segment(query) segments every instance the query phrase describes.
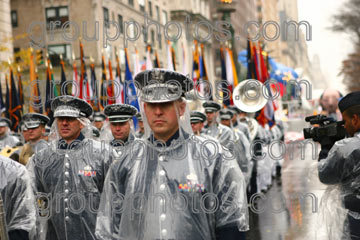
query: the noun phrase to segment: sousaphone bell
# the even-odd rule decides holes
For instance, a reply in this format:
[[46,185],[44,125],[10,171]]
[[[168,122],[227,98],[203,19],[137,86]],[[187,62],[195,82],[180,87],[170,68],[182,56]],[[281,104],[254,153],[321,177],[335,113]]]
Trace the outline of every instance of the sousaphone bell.
[[[256,112],[262,109],[266,104],[267,100],[264,96],[263,89],[267,90],[264,85],[264,84],[257,80],[253,79],[247,79],[238,84],[233,91],[232,95],[234,104],[243,112],[252,113]],[[250,131],[250,137],[252,142],[256,136],[258,131],[259,125],[255,119],[246,117],[245,119],[241,119],[241,121],[247,123],[249,127]]]

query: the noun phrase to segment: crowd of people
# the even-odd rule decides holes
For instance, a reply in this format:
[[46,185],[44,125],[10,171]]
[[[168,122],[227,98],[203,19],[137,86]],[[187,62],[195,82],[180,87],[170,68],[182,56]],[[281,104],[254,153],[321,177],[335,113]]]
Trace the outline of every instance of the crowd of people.
[[[252,113],[248,113],[234,106],[223,107],[217,101],[206,101],[197,108],[205,111],[190,111],[186,93],[190,90],[183,82],[192,80],[179,73],[161,69],[155,69],[137,74],[134,80],[141,89],[140,110],[128,104],[108,104],[102,112],[93,112],[91,105],[84,100],[67,95],[57,97],[51,103],[54,120],[40,113],[28,113],[23,116],[20,127],[22,133],[18,136],[10,131],[11,121],[6,118],[0,118],[0,173],[0,186],[3,215],[1,239],[36,239],[61,240],[78,239],[214,239],[219,240],[246,239],[246,233],[249,229],[249,199],[253,194],[268,190],[274,178],[281,176],[282,159],[273,159],[262,151],[274,140],[282,141],[284,137],[284,126],[280,121],[271,126],[259,124]],[[279,146],[275,148],[278,157],[281,150]]]

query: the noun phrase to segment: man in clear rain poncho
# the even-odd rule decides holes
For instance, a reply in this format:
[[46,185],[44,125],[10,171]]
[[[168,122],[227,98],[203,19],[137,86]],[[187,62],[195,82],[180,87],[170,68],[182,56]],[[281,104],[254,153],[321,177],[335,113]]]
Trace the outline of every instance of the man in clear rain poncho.
[[61,96],[56,98],[52,101],[51,105],[55,120],[53,124],[49,138],[49,147],[33,155],[29,161],[27,167],[33,180],[34,186],[37,192],[38,201],[42,203],[39,210],[40,223],[47,223],[47,227],[42,227],[43,232],[40,235],[46,234],[46,239],[51,240],[91,240],[95,239],[95,227],[97,211],[100,200],[100,195],[103,189],[103,184],[109,166],[112,160],[107,145],[103,145],[99,142],[92,139],[92,131],[91,124],[88,118],[92,113],[92,108],[86,101],[70,96]]
[[218,123],[218,117],[221,106],[220,104],[214,101],[209,101],[204,103],[203,104],[203,108],[204,107],[207,118],[207,124],[204,128],[204,133],[213,137],[219,140],[219,142],[225,146],[229,143],[228,142],[233,140],[233,134],[230,128],[220,123]]
[[[320,181],[325,184],[339,185],[340,189],[340,196],[343,202],[343,206],[347,211],[347,216],[345,222],[343,233],[343,239],[360,239],[360,155],[360,91],[348,94],[340,100],[338,105],[342,115],[342,117],[345,122],[344,127],[349,136],[349,137],[334,143],[325,139],[320,142],[321,146],[321,150],[319,157],[318,170]],[[335,211],[333,208],[331,211]]]
[[[110,145],[114,147],[127,145],[134,141],[135,137],[133,131],[132,124],[132,120],[133,116],[137,113],[137,109],[131,105],[125,104],[112,104],[106,106],[104,110],[105,115],[108,117],[109,123],[109,127],[111,131],[110,141]],[[104,126],[107,128],[107,125]]]
[[11,147],[15,147],[20,141],[17,137],[10,135],[10,130],[11,122],[8,118],[2,117],[0,117],[0,150],[1,150],[7,146],[13,148]]
[[244,133],[248,140],[249,142],[250,140],[250,131],[248,125],[244,123],[239,121],[238,116],[241,112],[242,111],[235,106],[233,105],[231,106],[230,106],[227,108],[233,112],[233,116],[231,120],[232,122],[232,127],[238,129]]
[[141,115],[142,114],[138,112],[136,115],[136,116],[138,123],[138,129],[136,133],[135,134],[136,137],[138,138],[142,138],[144,134],[144,125],[143,120]]
[[47,143],[44,139],[45,133],[45,126],[50,120],[48,117],[42,114],[34,113],[28,113],[23,116],[22,123],[26,129],[28,137],[28,141],[22,148],[19,155],[19,162],[24,165],[26,165],[29,159],[34,153],[39,151],[42,149],[47,147]]
[[232,119],[235,113],[231,110],[226,108],[227,109],[221,109],[219,113],[220,115],[220,120],[222,125],[229,127],[232,131],[233,135],[233,139],[231,143],[226,145],[232,150],[233,154],[234,153],[240,167],[246,178],[247,183],[249,182],[250,176],[250,175],[252,168],[250,149],[250,143],[248,139],[244,133],[237,128],[234,128],[232,124]]
[[130,153],[112,164],[107,175],[102,196],[96,229],[96,233],[99,239],[135,239],[139,240],[148,239],[207,239],[244,239],[244,231],[248,231],[248,212],[244,177],[235,159],[225,159],[222,148],[217,142],[208,143],[193,135],[190,125],[189,112],[186,102],[183,97],[185,93],[193,88],[193,82],[184,75],[176,72],[158,69],[138,73],[135,78],[136,84],[141,91],[141,107],[145,128],[145,137],[133,142]]
[[201,136],[205,135],[203,133],[204,122],[206,121],[206,116],[204,113],[197,111],[192,111],[190,114],[190,120],[192,129],[194,134],[198,136],[201,135]]
[[[5,233],[10,240],[24,240],[33,239],[35,232],[36,213],[35,210],[35,200],[32,188],[31,187],[31,181],[28,172],[24,166],[6,157],[0,156],[0,197],[3,203],[2,210],[0,207],[0,238],[1,240]],[[5,219],[5,223],[1,221]],[[2,229],[6,231],[2,233]]]

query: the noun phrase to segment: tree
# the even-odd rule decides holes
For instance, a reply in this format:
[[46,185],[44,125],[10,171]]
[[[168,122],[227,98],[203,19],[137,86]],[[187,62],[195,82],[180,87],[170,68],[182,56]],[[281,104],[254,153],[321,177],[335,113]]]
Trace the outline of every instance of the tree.
[[348,55],[348,58],[342,62],[342,69],[340,75],[345,76],[343,81],[349,91],[353,91],[360,90],[360,24],[360,0],[348,0],[338,14],[333,16],[333,24],[331,28],[334,31],[339,32],[343,32],[349,34],[354,45],[354,52]]

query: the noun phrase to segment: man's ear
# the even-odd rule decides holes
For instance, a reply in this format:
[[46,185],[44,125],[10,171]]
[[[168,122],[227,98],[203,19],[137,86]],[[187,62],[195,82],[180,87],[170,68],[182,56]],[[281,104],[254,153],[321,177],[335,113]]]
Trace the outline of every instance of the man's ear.
[[185,101],[181,101],[183,102],[180,102],[179,106],[179,110],[180,116],[183,116],[184,113],[186,108],[186,105]]

